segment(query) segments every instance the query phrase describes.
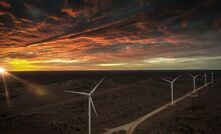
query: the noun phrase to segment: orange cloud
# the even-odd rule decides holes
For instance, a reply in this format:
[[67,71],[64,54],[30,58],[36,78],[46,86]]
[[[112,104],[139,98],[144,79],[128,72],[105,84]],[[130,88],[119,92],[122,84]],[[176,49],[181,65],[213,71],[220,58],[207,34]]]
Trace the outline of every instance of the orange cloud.
[[69,8],[66,8],[61,11],[67,14],[72,17],[74,17],[78,15],[79,13],[73,9]]
[[[45,8],[44,3],[40,4],[35,4],[35,2],[29,2],[19,5],[19,8],[24,8],[21,13],[15,14],[10,10],[4,11],[0,11],[0,16],[5,20],[0,23],[0,57],[1,59],[0,64],[4,64],[12,67],[18,70],[22,68],[22,64],[25,64],[26,70],[69,69],[102,69],[116,67],[143,67],[142,60],[158,56],[162,57],[167,56],[171,57],[188,54],[195,52],[201,54],[203,48],[207,49],[213,45],[208,46],[208,44],[213,44],[217,46],[215,41],[219,42],[217,38],[219,34],[218,30],[210,31],[202,29],[205,21],[198,20],[194,20],[196,15],[194,12],[200,8],[187,9],[175,5],[171,7],[163,4],[156,11],[154,7],[149,8],[152,2],[146,4],[142,2],[142,8],[138,7],[134,4],[120,8],[116,6],[112,9],[112,1],[105,1],[98,4],[92,0],[83,1],[83,5],[80,6],[74,2],[66,0],[64,4],[55,2],[52,6]],[[210,21],[214,29],[220,26],[220,20]],[[8,8],[7,4],[1,4]],[[201,28],[202,32],[196,28]],[[209,19],[213,19],[212,15]],[[191,52],[188,51],[191,47]],[[212,0],[207,0],[212,2]],[[46,4],[51,4],[46,2]],[[34,8],[37,10],[32,10]]]
[[5,8],[11,8],[11,5],[8,3],[4,1],[0,1],[0,6],[4,7]]

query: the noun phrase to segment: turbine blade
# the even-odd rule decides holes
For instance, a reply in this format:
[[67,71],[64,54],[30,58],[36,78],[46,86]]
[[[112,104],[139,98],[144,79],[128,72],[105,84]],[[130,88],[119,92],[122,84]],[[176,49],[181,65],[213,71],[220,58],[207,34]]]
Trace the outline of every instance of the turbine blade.
[[195,77],[193,75],[189,74],[187,74],[191,77]]
[[75,94],[87,95],[88,96],[90,94],[82,92],[69,91],[65,91],[63,92]]
[[174,82],[182,75],[180,75],[176,77],[172,82]]
[[200,75],[196,75],[195,78],[196,78],[201,75],[199,74]]
[[172,82],[163,78],[161,78],[161,80],[171,83]]
[[105,78],[105,76],[93,89],[90,93],[90,95],[93,93],[102,82]]
[[96,116],[98,116],[95,106],[91,97],[89,97],[92,107]]

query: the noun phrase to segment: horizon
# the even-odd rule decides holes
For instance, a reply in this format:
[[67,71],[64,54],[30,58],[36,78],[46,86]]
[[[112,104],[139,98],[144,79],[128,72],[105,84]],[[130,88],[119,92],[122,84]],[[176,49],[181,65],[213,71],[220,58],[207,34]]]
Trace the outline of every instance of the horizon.
[[161,70],[163,69],[156,70],[158,69],[153,70],[155,69],[149,70],[134,70],[130,69],[132,70],[33,70],[29,71],[31,70],[25,71],[10,71],[6,70],[6,72],[10,72],[8,73],[13,72],[11,73],[16,72],[103,72],[101,71],[106,72],[125,71],[131,72],[130,71],[132,72],[135,71],[198,71],[196,72],[200,71],[204,71],[202,72],[209,71],[221,71],[221,69],[194,69],[196,70],[192,69],[169,69]]

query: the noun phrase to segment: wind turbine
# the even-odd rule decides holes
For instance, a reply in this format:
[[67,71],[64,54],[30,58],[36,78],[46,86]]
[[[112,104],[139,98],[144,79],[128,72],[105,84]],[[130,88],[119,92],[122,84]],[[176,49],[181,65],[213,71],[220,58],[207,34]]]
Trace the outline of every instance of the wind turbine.
[[205,84],[204,86],[208,85],[207,84],[207,74],[208,73],[204,72]]
[[189,74],[189,76],[193,78],[193,94],[197,95],[195,94],[196,92],[196,78],[200,75],[194,75],[196,76]]
[[178,75],[180,76],[177,76],[174,80],[170,81],[166,79],[160,78],[163,80],[169,83],[170,83],[171,87],[171,105],[175,104],[174,103],[174,82],[182,75]]
[[75,94],[85,95],[88,96],[88,125],[89,129],[88,127],[88,133],[91,134],[91,105],[94,111],[96,116],[98,116],[97,112],[92,99],[91,95],[94,93],[97,88],[102,82],[105,78],[103,78],[92,90],[90,93],[81,92],[71,91],[66,91],[64,92]]

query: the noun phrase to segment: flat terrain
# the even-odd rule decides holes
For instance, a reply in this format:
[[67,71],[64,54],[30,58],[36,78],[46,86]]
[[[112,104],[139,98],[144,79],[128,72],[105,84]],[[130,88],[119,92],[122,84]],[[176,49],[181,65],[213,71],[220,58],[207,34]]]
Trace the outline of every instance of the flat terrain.
[[[99,86],[93,95],[93,99],[99,115],[97,118],[92,112],[92,132],[96,134],[103,133],[106,128],[113,128],[133,121],[140,117],[169,102],[170,100],[170,85],[160,79],[161,77],[166,78],[171,80],[179,74],[183,74],[176,82],[174,92],[176,98],[177,98],[192,90],[192,78],[188,76],[186,71],[172,71],[168,72],[164,71],[160,72],[154,71],[117,71],[115,72],[38,72],[16,73],[12,73],[6,77],[10,99],[9,103],[6,101],[5,92],[3,87],[3,83],[1,83],[0,96],[0,129],[3,134],[37,134],[41,133],[62,134],[86,134],[88,128],[87,119],[88,113],[87,98],[84,96],[72,94],[64,93],[65,90],[69,90],[89,92],[104,76],[106,77],[104,82]],[[152,129],[150,122],[157,122],[149,120],[137,128],[136,133],[143,134],[155,132],[158,128]],[[200,73],[201,75],[197,80],[197,87],[204,85],[203,72],[197,71],[196,73]],[[176,111],[180,109],[179,106],[191,106],[186,101],[178,104],[170,111]],[[172,112],[161,112],[167,117],[174,117]],[[205,98],[208,96],[199,94],[199,97],[190,99],[197,99],[201,97]],[[215,85],[212,88],[212,90],[218,90],[219,86]],[[166,118],[161,121],[171,121]],[[162,126],[162,130],[168,128],[163,126]],[[166,131],[162,131],[162,134],[167,133]],[[200,102],[202,106],[204,101]],[[208,77],[208,81],[212,78]],[[196,113],[199,113],[196,108]],[[221,96],[217,94],[217,97]],[[182,117],[180,120],[184,120]]]
[[207,87],[206,89],[199,92],[197,97],[189,98],[179,103],[175,106],[170,108],[155,116],[149,120],[146,121],[138,127],[135,133],[138,134],[220,134],[221,130],[221,102],[220,104],[221,96],[221,86],[220,82],[221,79],[217,79],[214,85]]

